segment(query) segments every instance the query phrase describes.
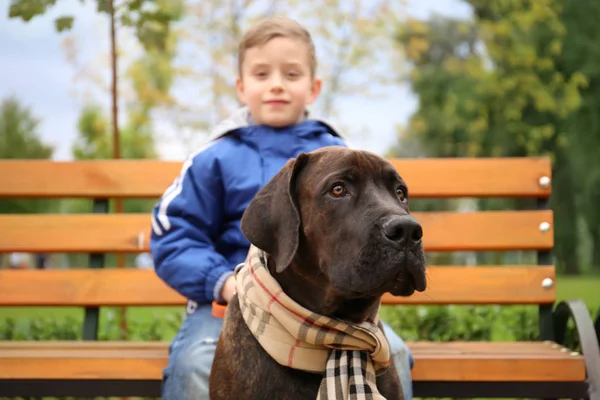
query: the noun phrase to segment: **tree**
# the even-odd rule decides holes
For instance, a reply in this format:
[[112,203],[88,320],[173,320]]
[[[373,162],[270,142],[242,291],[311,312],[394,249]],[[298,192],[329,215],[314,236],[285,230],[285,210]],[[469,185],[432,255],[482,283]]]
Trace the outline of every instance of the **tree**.
[[410,21],[397,37],[406,49],[405,54],[414,66],[410,76],[411,83],[420,100],[419,107],[403,134],[403,139],[420,144],[425,155],[448,156],[509,156],[548,155],[553,159],[554,192],[552,202],[555,215],[556,251],[557,265],[569,273],[578,273],[576,211],[573,195],[571,164],[567,155],[566,138],[562,125],[580,106],[581,98],[579,92],[588,82],[581,72],[565,74],[556,64],[563,45],[565,29],[561,19],[559,2],[554,0],[512,2],[471,0],[475,15],[474,21],[450,21],[438,18],[427,23],[420,21]]
[[590,236],[591,248],[588,252],[591,265],[600,270],[600,200],[600,160],[597,155],[597,150],[600,146],[600,56],[596,44],[600,39],[600,34],[595,17],[600,11],[600,3],[592,0],[568,1],[562,2],[563,9],[561,15],[566,31],[561,53],[557,56],[557,65],[566,74],[584,73],[589,83],[586,87],[581,89],[581,106],[565,120],[564,129],[570,158],[573,164],[573,182],[577,195],[576,202],[579,212],[579,216]]
[[[116,26],[119,22],[121,26],[134,28],[138,39],[145,49],[163,50],[167,45],[170,31],[170,24],[180,16],[181,10],[181,2],[164,0],[124,0],[117,3],[113,0],[96,0],[98,12],[109,14],[110,24],[112,88],[112,107],[113,157],[120,158],[120,146],[118,116],[118,86],[117,63]],[[9,11],[9,18],[20,18],[27,22],[37,15],[44,14],[47,10],[56,4],[57,0],[11,0]],[[59,17],[55,21],[55,25],[58,32],[68,30],[73,26],[74,18],[68,15]]]
[[0,159],[47,159],[51,157],[54,149],[50,146],[45,144],[40,140],[37,128],[40,122],[38,118],[34,116],[30,108],[22,105],[14,95],[3,99],[0,108]]
[[[12,96],[4,99],[0,106],[0,159],[47,159],[51,157],[54,149],[50,146],[43,143],[37,131],[39,120],[29,108],[20,103],[16,97]],[[44,200],[0,199],[0,213],[34,213],[47,211],[56,206],[55,202]]]

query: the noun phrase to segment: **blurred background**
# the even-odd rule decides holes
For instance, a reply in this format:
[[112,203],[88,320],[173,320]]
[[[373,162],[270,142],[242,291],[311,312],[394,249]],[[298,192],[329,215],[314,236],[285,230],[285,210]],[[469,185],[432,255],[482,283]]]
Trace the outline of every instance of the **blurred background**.
[[[324,80],[323,93],[311,112],[334,122],[349,138],[352,145],[388,157],[457,157],[548,156],[553,162],[553,192],[551,200],[555,221],[554,261],[560,274],[557,285],[559,299],[582,297],[594,314],[600,307],[600,55],[599,2],[594,0],[358,0],[354,1],[194,0],[114,0],[116,50],[111,49],[109,0],[0,0],[0,158],[37,158],[62,160],[114,158],[112,95],[118,95],[119,157],[182,160],[204,143],[211,127],[238,106],[235,96],[236,48],[244,29],[263,16],[282,14],[297,19],[309,29],[317,45],[318,73]],[[410,307],[384,310],[385,318],[408,340],[535,338],[538,331],[536,307]],[[82,309],[20,309],[4,307],[0,309],[0,338],[80,338]],[[181,308],[139,309],[128,312],[128,338],[170,339],[182,320]],[[528,202],[496,199],[462,200],[417,200],[411,204],[414,210],[457,210],[529,208]],[[472,264],[535,263],[534,253],[429,254],[429,264]],[[89,212],[91,201],[0,200],[0,213],[31,212]],[[3,255],[0,265],[30,268],[87,267],[88,255]],[[102,310],[101,339],[119,337],[118,313],[108,308]],[[126,200],[124,211],[149,211],[155,201]],[[153,268],[145,254],[127,259],[130,266]],[[116,55],[118,90],[111,88],[111,65]]]

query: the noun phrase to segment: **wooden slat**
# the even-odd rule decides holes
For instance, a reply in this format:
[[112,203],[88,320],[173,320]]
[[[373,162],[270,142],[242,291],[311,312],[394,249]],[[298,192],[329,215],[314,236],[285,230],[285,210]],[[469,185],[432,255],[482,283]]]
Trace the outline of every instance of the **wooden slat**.
[[[66,162],[31,160],[0,160],[0,197],[131,197],[158,198],[179,174],[182,163],[150,160],[103,160]],[[543,176],[551,177],[551,164],[547,158],[438,158],[434,159],[390,159],[408,183],[412,197],[549,197],[551,188],[544,188],[539,185],[539,178]]]
[[428,288],[423,292],[417,292],[409,297],[399,297],[388,294],[384,295],[383,302],[387,304],[422,304],[433,305],[456,304],[552,304],[556,298],[555,285],[548,289],[543,288],[541,284],[545,278],[549,278],[556,282],[554,266],[513,266],[481,267],[433,266],[428,268],[427,273]]
[[394,159],[390,160],[407,183],[410,195],[423,198],[482,197],[549,197],[551,193],[551,188],[540,187],[539,179],[544,176],[551,178],[551,164],[549,159],[545,158],[429,158],[427,159]]
[[160,196],[178,175],[181,169],[182,163],[150,160],[100,160],[65,162],[36,160],[0,160],[0,197],[82,197],[103,198],[107,197],[156,198]]
[[[153,271],[129,269],[108,269],[106,270],[36,270],[0,271],[0,306],[138,306],[161,305],[184,305],[186,300],[162,282]],[[542,279],[549,278],[555,281],[555,271],[553,266],[533,267],[516,266],[476,267],[435,266],[428,269],[428,289],[422,293],[417,293],[410,297],[395,297],[388,294],[384,296],[384,304],[549,304],[555,300],[555,288],[545,289],[541,286]]]
[[[415,357],[415,366],[412,373],[414,381],[448,381],[501,382],[505,381],[580,382],[585,381],[585,367],[583,357],[562,351],[560,347],[549,343],[528,342],[510,343],[489,343],[467,342],[458,343],[406,342]],[[21,342],[0,342],[0,379],[127,379],[160,380],[168,359],[168,343],[134,343],[112,342],[96,343],[60,342],[25,343]]]
[[169,287],[152,270],[122,269],[109,269],[101,270],[84,269],[80,270],[0,270],[0,306],[18,305],[27,306],[123,306],[184,305],[186,301],[183,297]]
[[[94,215],[90,214],[50,215],[0,215],[0,252],[137,252],[149,250],[150,214]],[[451,251],[518,250],[551,249],[553,245],[553,228],[546,232],[540,232],[539,227],[542,222],[553,223],[553,214],[549,209],[540,211],[511,211],[466,213],[440,212],[413,213],[423,226],[425,247],[427,251]]]

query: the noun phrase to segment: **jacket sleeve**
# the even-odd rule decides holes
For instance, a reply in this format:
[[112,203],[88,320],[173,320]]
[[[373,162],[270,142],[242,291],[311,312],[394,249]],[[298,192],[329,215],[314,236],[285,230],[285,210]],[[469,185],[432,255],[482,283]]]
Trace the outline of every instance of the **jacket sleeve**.
[[215,250],[214,241],[219,232],[222,219],[224,194],[217,161],[205,151],[198,154],[184,163],[180,175],[166,191],[153,209],[152,218],[151,251],[157,275],[172,288],[187,298],[200,303],[208,303],[218,298],[222,286],[227,276],[231,275],[233,268],[223,256]]

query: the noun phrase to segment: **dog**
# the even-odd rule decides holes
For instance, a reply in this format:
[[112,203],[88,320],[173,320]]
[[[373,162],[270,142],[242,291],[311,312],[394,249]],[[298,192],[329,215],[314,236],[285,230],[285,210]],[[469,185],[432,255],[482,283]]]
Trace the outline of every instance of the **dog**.
[[[265,267],[289,299],[310,312],[350,324],[363,324],[377,320],[382,295],[387,292],[401,297],[426,290],[425,260],[422,242],[423,229],[409,211],[407,185],[389,161],[369,152],[333,146],[301,154],[290,160],[257,194],[244,212],[241,222],[242,232],[253,246],[263,251]],[[256,399],[316,399],[323,381],[324,374],[290,367],[278,362],[265,350],[244,319],[245,315],[240,304],[240,285],[238,277],[238,292],[227,307],[222,332],[217,345],[209,383],[211,400]],[[403,399],[402,390],[392,359],[386,371],[376,377],[377,390],[386,399]],[[382,331],[381,322],[375,323]]]

